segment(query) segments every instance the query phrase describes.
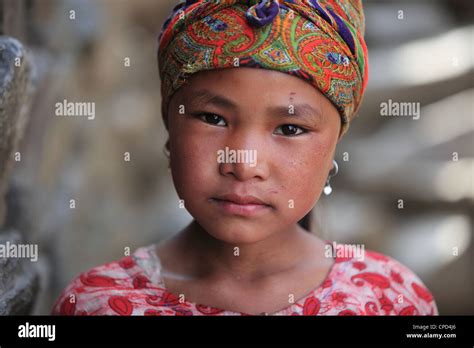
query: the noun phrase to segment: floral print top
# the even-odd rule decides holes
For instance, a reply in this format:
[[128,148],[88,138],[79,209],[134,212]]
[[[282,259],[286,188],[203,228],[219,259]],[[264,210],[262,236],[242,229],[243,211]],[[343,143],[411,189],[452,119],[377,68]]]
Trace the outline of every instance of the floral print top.
[[[323,282],[304,297],[296,301],[285,308],[270,315],[438,315],[438,310],[432,295],[419,278],[409,269],[390,257],[371,251],[365,251],[365,259],[335,257],[335,262]],[[139,315],[156,316],[179,315],[250,315],[245,313],[227,310],[190,302],[166,290],[161,274],[161,264],[155,251],[156,244],[139,248],[130,256],[91,269],[77,276],[62,292],[53,307],[52,315]]]

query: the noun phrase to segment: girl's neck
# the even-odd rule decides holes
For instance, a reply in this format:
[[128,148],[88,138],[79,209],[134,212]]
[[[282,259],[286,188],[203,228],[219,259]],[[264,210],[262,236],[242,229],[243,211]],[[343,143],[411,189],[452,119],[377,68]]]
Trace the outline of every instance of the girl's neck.
[[270,237],[253,244],[230,244],[217,239],[212,236],[194,220],[182,231],[182,235],[190,249],[190,254],[195,256],[196,265],[200,269],[199,273],[212,278],[230,276],[238,280],[251,282],[265,277],[294,269],[307,259],[309,253],[313,253],[313,261],[315,245],[322,242],[315,236],[310,234],[296,224],[285,231],[276,232]]

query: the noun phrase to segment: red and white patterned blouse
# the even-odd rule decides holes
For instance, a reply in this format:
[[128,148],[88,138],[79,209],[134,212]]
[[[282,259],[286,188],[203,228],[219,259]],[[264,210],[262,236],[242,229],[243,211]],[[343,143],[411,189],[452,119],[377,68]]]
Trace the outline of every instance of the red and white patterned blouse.
[[[323,283],[303,298],[272,315],[438,315],[438,310],[432,295],[419,278],[409,269],[390,257],[371,251],[366,251],[363,262],[353,258],[344,258],[336,257],[333,265]],[[249,314],[216,308],[190,302],[171,293],[166,290],[160,273],[161,265],[155,250],[155,244],[137,249],[131,256],[93,268],[77,276],[61,294],[54,305],[52,312],[53,315],[184,315],[247,315]]]

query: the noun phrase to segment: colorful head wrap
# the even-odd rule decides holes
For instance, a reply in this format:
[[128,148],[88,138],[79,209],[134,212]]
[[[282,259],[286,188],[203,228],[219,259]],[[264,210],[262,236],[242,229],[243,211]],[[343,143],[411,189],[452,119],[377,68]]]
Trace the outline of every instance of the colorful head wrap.
[[164,24],[159,39],[158,59],[161,82],[162,104],[162,113],[166,123],[166,118],[169,102],[172,96],[192,74],[200,71],[224,68],[249,67],[269,69],[278,71],[302,78],[320,91],[333,103],[340,113],[342,124],[340,137],[346,132],[360,105],[367,82],[368,74],[368,56],[364,38],[364,16],[360,0],[217,0],[213,1],[197,0],[188,0],[178,4]]

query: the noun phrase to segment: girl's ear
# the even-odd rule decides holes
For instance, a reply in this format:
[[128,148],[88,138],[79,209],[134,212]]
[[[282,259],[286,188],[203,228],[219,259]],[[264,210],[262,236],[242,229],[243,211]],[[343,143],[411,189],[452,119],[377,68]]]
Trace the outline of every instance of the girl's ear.
[[165,127],[165,128],[168,132],[169,128],[168,125],[168,113],[165,113],[163,116],[163,120]]
[[163,152],[168,159],[170,158],[170,142],[169,138],[168,138],[163,149]]

